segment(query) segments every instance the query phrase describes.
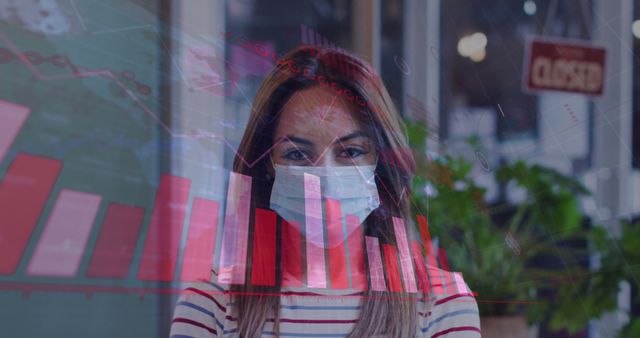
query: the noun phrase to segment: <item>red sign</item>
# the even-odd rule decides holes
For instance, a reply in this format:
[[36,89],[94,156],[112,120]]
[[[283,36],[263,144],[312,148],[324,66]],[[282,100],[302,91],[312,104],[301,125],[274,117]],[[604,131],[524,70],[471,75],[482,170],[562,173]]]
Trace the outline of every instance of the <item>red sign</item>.
[[606,52],[604,48],[592,46],[589,42],[581,42],[561,40],[534,39],[530,43],[525,64],[525,88],[530,91],[547,90],[580,93],[591,95],[601,95],[603,91]]

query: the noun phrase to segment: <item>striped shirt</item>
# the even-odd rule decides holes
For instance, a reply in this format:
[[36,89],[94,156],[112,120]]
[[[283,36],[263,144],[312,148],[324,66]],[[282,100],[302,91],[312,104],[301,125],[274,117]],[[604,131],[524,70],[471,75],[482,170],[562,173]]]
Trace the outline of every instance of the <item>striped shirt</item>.
[[[280,337],[346,337],[359,319],[361,300],[360,293],[354,290],[344,290],[293,288],[283,288],[280,305]],[[239,336],[233,303],[227,287],[211,282],[191,283],[182,293],[177,302],[171,327],[171,338],[205,338],[221,337],[230,338]],[[480,325],[477,303],[465,284],[463,288],[452,288],[453,292],[417,300],[418,337],[447,338],[480,337]],[[275,337],[273,320],[266,320],[261,337]],[[439,270],[443,273],[453,275],[449,271]],[[215,273],[212,280],[216,280]]]

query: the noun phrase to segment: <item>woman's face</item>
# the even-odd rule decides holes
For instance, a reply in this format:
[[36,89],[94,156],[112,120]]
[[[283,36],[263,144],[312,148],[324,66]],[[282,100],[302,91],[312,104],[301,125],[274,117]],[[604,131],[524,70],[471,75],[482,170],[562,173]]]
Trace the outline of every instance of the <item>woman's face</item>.
[[295,93],[282,110],[275,132],[274,141],[276,145],[271,154],[274,163],[281,165],[312,166],[332,166],[371,165],[375,164],[377,156],[375,146],[370,136],[360,124],[352,115],[359,113],[354,104],[349,102],[346,98],[325,87],[315,86]]

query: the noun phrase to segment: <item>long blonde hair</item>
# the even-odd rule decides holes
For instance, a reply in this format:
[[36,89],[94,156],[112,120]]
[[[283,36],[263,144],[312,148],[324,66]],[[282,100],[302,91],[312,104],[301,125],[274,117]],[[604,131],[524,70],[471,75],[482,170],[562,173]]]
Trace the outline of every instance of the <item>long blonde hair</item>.
[[[269,208],[269,199],[273,181],[268,174],[268,156],[263,156],[273,144],[273,136],[280,112],[293,93],[317,85],[322,76],[329,84],[335,83],[355,96],[356,106],[361,109],[356,118],[371,131],[378,153],[383,150],[399,154],[407,150],[408,146],[400,118],[386,89],[374,71],[361,59],[337,50],[311,46],[302,46],[291,51],[284,56],[262,82],[254,101],[250,118],[233,165],[233,171],[252,177],[255,183],[252,189],[252,208]],[[379,161],[376,170],[376,180],[382,205],[363,222],[365,234],[378,237],[381,242],[396,244],[391,217],[401,217],[411,233],[408,200],[414,165],[412,157],[396,156],[393,166],[384,161]],[[415,337],[417,333],[417,318],[416,302],[405,293],[372,291],[369,285],[364,295],[360,317],[368,319],[358,321],[349,337],[364,337],[376,334],[382,334],[392,337]],[[276,287],[253,286],[248,283],[231,287],[236,305],[240,337],[259,337],[265,322],[273,317],[275,333],[279,335],[279,319],[280,297],[274,295],[280,292],[281,271],[279,265],[276,274]],[[367,280],[370,285],[370,277],[367,272]],[[251,270],[249,261],[247,272]]]

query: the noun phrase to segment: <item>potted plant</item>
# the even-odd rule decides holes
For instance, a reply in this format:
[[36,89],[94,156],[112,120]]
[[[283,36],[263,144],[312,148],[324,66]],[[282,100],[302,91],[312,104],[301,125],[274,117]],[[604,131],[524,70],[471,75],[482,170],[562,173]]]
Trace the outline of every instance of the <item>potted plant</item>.
[[[484,337],[537,337],[537,324],[550,322],[552,330],[577,331],[587,326],[588,320],[562,322],[563,310],[580,304],[577,298],[563,297],[560,304],[544,299],[568,290],[573,283],[572,276],[589,276],[587,241],[591,230],[583,226],[584,217],[579,212],[577,197],[589,193],[579,182],[552,169],[519,161],[492,171],[501,184],[521,189],[525,197],[517,206],[502,201],[488,209],[483,205],[485,189],[477,185],[470,176],[474,164],[461,157],[446,154],[437,160],[427,160],[424,143],[427,131],[418,124],[408,123],[409,140],[416,159],[416,176],[414,181],[412,206],[414,214],[427,214],[432,234],[446,251],[452,269],[461,272],[469,285],[478,295]],[[592,318],[595,312],[583,314],[585,318]],[[478,143],[470,142],[471,147],[478,147]]]
[[[632,299],[632,308],[640,309],[640,247],[640,223],[633,224],[624,220],[621,224],[621,235],[614,239],[605,228],[599,226],[594,228],[590,235],[591,247],[598,253],[600,266],[597,271],[577,278],[571,288],[567,285],[560,288],[559,299],[560,305],[551,319],[551,326],[562,326],[564,322],[569,320],[577,324],[584,325],[591,319],[597,318],[605,312],[616,309],[618,292],[622,281],[628,281],[636,294]],[[630,314],[628,323],[618,332],[618,338],[631,338],[640,337],[640,317]],[[568,300],[577,298],[584,300],[579,305]]]

